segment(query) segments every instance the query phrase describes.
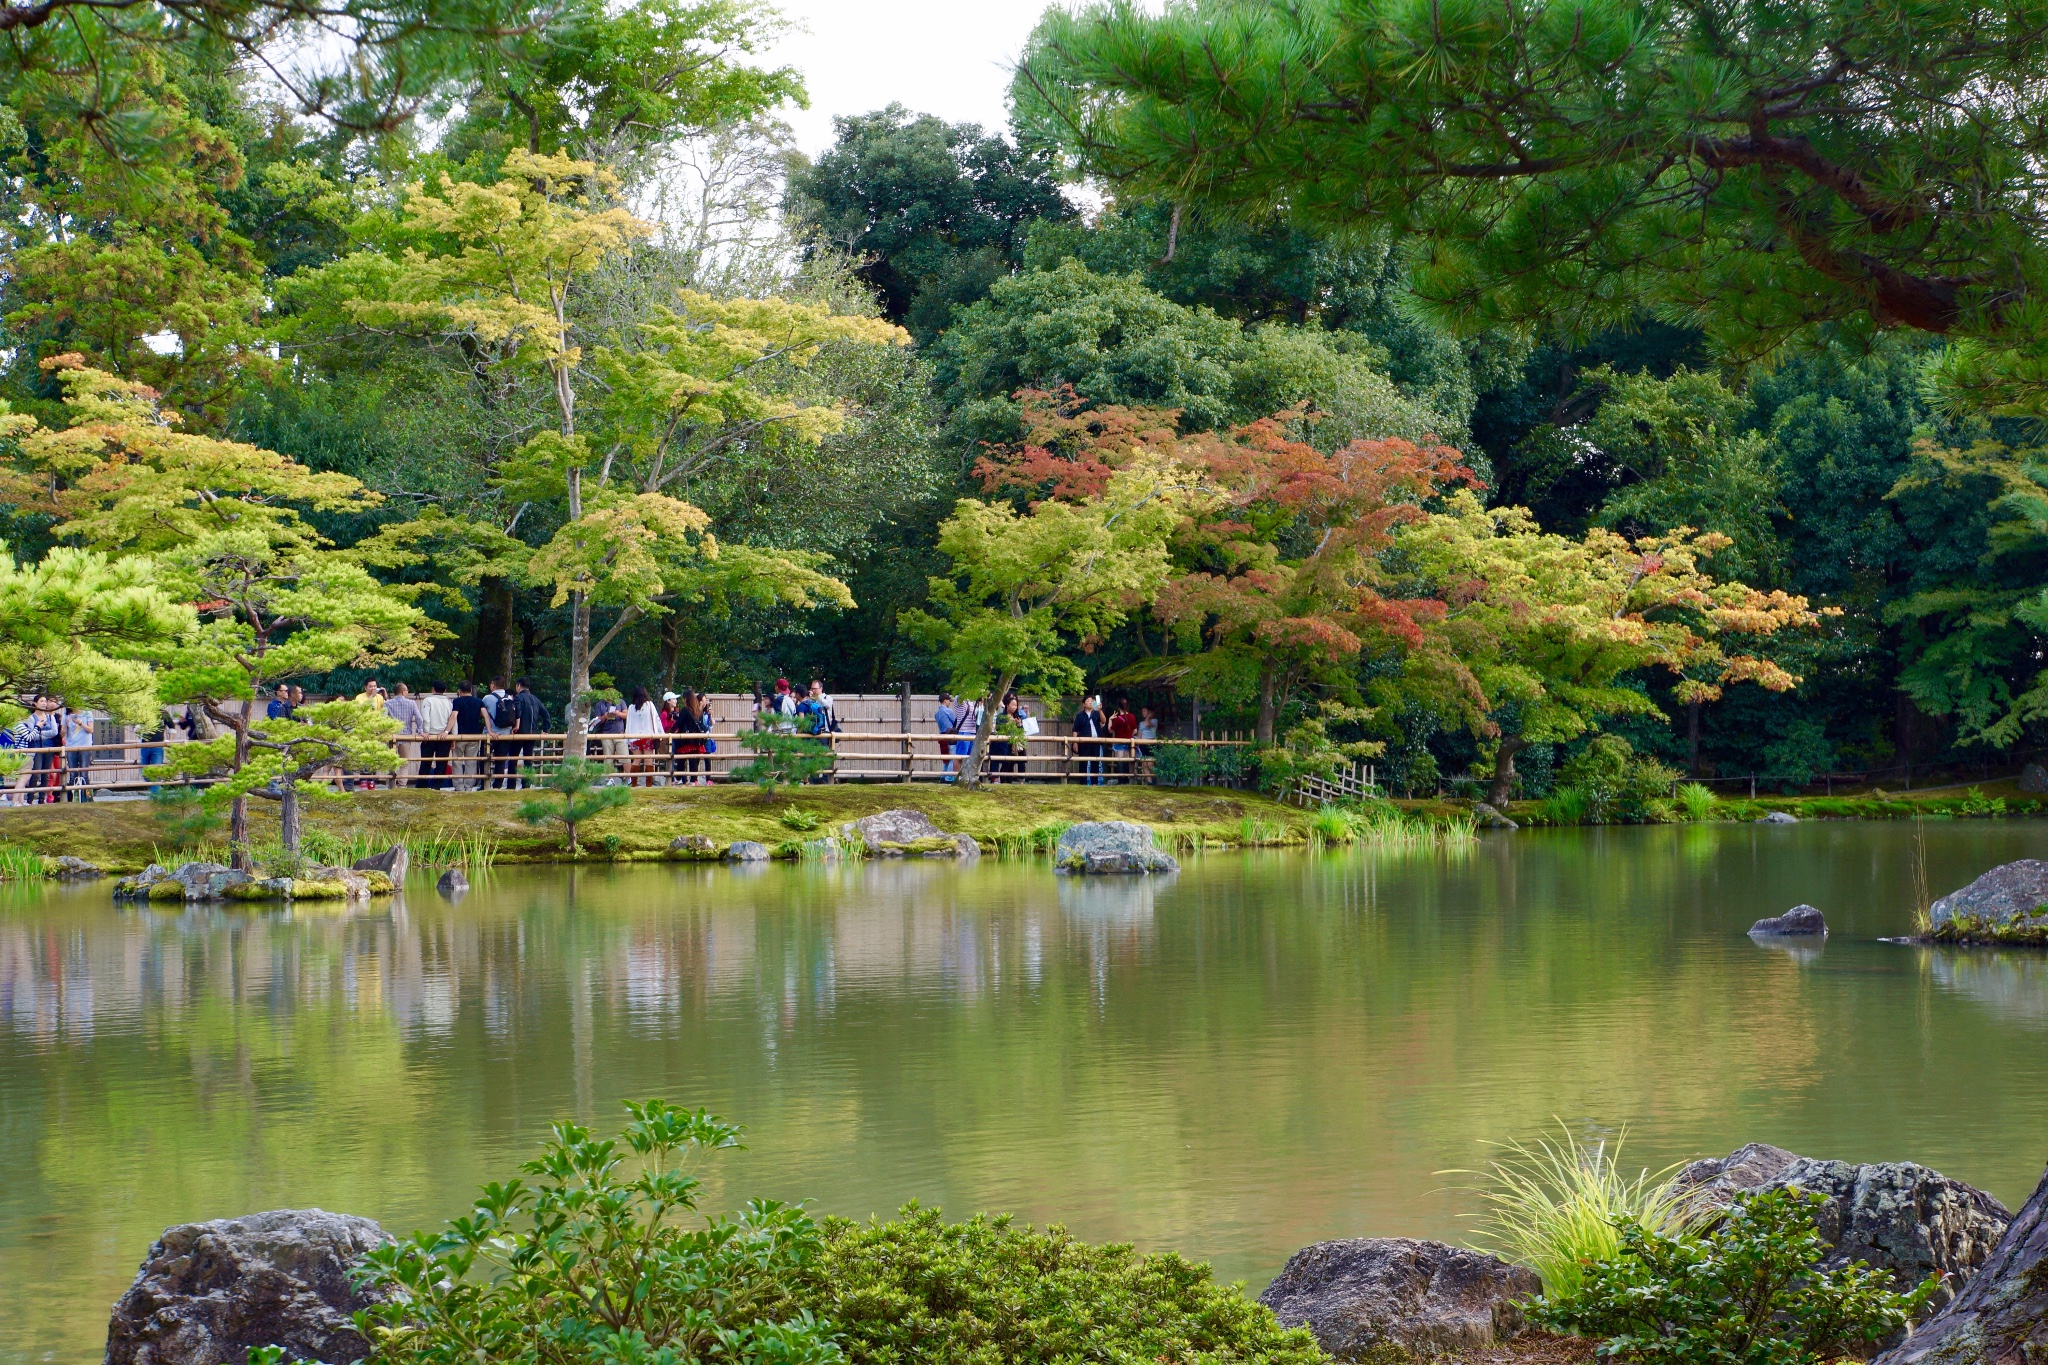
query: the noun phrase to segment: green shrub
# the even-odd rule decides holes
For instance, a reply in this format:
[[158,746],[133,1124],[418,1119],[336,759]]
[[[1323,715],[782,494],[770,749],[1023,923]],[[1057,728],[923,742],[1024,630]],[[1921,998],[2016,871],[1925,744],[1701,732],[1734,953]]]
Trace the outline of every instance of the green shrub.
[[1306,1328],[1282,1329],[1268,1309],[1242,1296],[1238,1287],[1214,1284],[1207,1267],[1168,1252],[1141,1256],[1124,1244],[1092,1245],[1073,1239],[1057,1226],[1040,1231],[997,1215],[946,1225],[937,1210],[912,1205],[888,1222],[825,1221],[825,1252],[807,1266],[801,1303],[818,1319],[831,1321],[851,1365],[1010,1365],[1014,1362],[1088,1362],[1109,1365],[1323,1365],[1324,1357]]
[[1562,765],[1558,788],[1552,799],[1574,792],[1583,804],[1584,820],[1591,823],[1643,823],[1657,818],[1651,802],[1666,800],[1681,774],[1662,763],[1635,754],[1629,742],[1618,735],[1595,735]]
[[737,1218],[710,1217],[692,1228],[677,1215],[694,1212],[699,1181],[679,1170],[680,1159],[695,1152],[737,1146],[738,1130],[701,1111],[686,1112],[654,1101],[626,1106],[632,1119],[617,1139],[599,1141],[579,1125],[557,1124],[540,1157],[521,1168],[532,1180],[485,1185],[471,1215],[366,1254],[361,1278],[397,1294],[364,1315],[377,1365],[472,1365],[476,1362],[548,1362],[552,1365],[669,1365],[714,1359],[752,1365],[837,1365],[843,1358],[826,1327],[792,1301],[790,1290],[822,1250],[821,1231],[802,1210],[768,1201],[751,1202]]
[[[635,789],[612,783],[612,774],[606,763],[570,755],[562,759],[553,770],[545,773],[530,765],[522,766],[525,777],[550,795],[536,795],[523,800],[515,811],[520,819],[535,826],[552,820],[565,824],[568,850],[574,856],[579,850],[578,826],[602,813],[630,803]],[[616,851],[616,841],[607,844],[608,851]]]
[[1619,1164],[1622,1138],[1585,1145],[1567,1128],[1559,1138],[1501,1144],[1502,1157],[1490,1164],[1481,1196],[1487,1207],[1482,1225],[1491,1253],[1536,1271],[1551,1295],[1577,1290],[1586,1265],[1612,1257],[1620,1251],[1622,1226],[1646,1227],[1660,1234],[1676,1234],[1687,1226],[1690,1208],[1669,1182],[1674,1169],[1628,1177]]
[[1532,1305],[1532,1317],[1542,1326],[1606,1339],[1600,1354],[1658,1365],[1817,1365],[1861,1349],[1905,1327],[1930,1301],[1940,1282],[1937,1275],[1905,1296],[1891,1291],[1889,1273],[1858,1264],[1832,1272],[1817,1269],[1828,1248],[1815,1229],[1813,1209],[1822,1196],[1773,1189],[1740,1201],[1709,1231],[1698,1237],[1672,1236],[1624,1221],[1619,1254],[1586,1266],[1582,1284],[1569,1292],[1549,1292]]
[[1255,778],[1258,767],[1256,757],[1250,750],[1240,746],[1214,746],[1203,749],[1203,780],[1205,785],[1234,786],[1250,776]]
[[779,821],[785,828],[802,832],[816,831],[822,822],[822,817],[814,811],[808,811],[792,805],[784,810],[778,817]]
[[1188,743],[1160,743],[1149,750],[1153,760],[1153,779],[1156,785],[1175,786],[1196,786],[1201,784],[1204,776],[1203,749],[1199,746]]

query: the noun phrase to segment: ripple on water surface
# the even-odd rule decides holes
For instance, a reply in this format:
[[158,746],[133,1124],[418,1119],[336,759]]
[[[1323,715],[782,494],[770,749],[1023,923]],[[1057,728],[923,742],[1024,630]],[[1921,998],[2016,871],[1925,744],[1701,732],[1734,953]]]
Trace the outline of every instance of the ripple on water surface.
[[[1064,1221],[1079,1235],[1178,1248],[1258,1285],[1300,1244],[1336,1235],[1460,1236],[1473,1202],[1444,1171],[1484,1160],[1486,1139],[1535,1133],[1555,1116],[1592,1131],[1628,1126],[1630,1157],[1653,1167],[1756,1139],[1850,1160],[1912,1157],[2017,1201],[2038,1175],[2047,1116],[2048,954],[1907,949],[1874,941],[1908,927],[1914,835],[1899,824],[1522,832],[1457,854],[1208,856],[1168,880],[1073,881],[1032,864],[508,870],[453,907],[417,879],[404,902],[335,916],[115,908],[102,886],[14,890],[0,912],[0,1363],[97,1360],[108,1306],[166,1223],[297,1204],[369,1214],[402,1231],[460,1213],[477,1183],[507,1174],[558,1116],[611,1124],[619,1099],[655,1095],[710,1107],[748,1126],[748,1149],[709,1167],[712,1204],[761,1193],[861,1217],[919,1201]],[[1975,822],[1926,826],[1928,880],[1936,894],[2048,842],[2048,824]],[[1758,946],[1742,936],[1749,922],[1802,901],[1822,907],[1836,930],[1824,946]]]

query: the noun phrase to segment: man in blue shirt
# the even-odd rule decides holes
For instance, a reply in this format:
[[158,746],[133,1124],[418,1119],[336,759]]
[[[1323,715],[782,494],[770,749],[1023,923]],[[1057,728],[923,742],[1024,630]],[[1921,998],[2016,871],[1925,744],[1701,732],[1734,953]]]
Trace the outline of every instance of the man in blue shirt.
[[294,713],[294,708],[290,700],[290,689],[284,685],[279,685],[267,707],[267,719],[291,719]]
[[[942,736],[950,736],[956,727],[958,718],[953,706],[952,694],[941,692],[934,718],[936,730]],[[954,761],[948,757],[943,767],[944,781],[954,781]],[[941,754],[949,753],[953,747],[949,740],[942,740],[940,747]]]

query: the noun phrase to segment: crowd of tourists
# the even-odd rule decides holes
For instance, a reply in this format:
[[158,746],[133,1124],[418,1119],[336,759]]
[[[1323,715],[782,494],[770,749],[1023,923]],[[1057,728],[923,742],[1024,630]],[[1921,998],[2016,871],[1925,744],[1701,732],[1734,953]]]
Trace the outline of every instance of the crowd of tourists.
[[[1138,780],[1143,776],[1147,755],[1137,742],[1160,739],[1160,712],[1148,702],[1133,712],[1128,698],[1118,697],[1107,711],[1099,692],[1086,693],[1072,721],[1071,733],[1084,741],[1072,747],[1085,785],[1100,785]],[[991,782],[1032,781],[1028,766],[1029,739],[1039,734],[1042,726],[1015,689],[1007,692],[991,726],[984,777]],[[944,763],[944,781],[956,781],[959,760],[970,754],[984,718],[984,702],[942,692],[933,720],[940,736],[954,736],[950,746],[953,756]]]

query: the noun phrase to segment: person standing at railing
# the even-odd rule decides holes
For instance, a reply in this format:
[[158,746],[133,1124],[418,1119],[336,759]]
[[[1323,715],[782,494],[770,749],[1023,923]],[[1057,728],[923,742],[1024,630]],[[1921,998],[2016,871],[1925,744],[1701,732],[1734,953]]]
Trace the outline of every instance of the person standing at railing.
[[495,788],[507,787],[514,763],[511,757],[511,737],[516,731],[516,712],[503,677],[493,678],[490,691],[481,699],[486,713],[489,738],[486,748],[488,754],[487,769],[492,775],[489,785]]
[[958,712],[954,727],[955,734],[961,737],[955,741],[954,750],[957,757],[964,758],[972,753],[975,736],[978,732],[982,709],[981,702],[963,696],[959,699]]
[[418,759],[421,751],[418,738],[424,731],[421,708],[405,682],[399,682],[393,695],[387,698],[384,707],[387,715],[400,722],[402,727],[397,745],[402,760],[400,769],[394,777],[393,787],[401,787],[415,784],[420,767]]
[[[1158,741],[1161,726],[1158,709],[1150,703],[1141,707],[1135,738],[1139,741]],[[1140,778],[1148,781],[1151,770],[1150,759],[1155,750],[1151,744],[1134,745],[1133,780]]]
[[[957,722],[957,714],[954,709],[952,693],[942,692],[938,698],[934,719],[935,728],[938,734],[947,738],[942,739],[939,747],[942,755],[950,754],[953,742],[950,737]],[[955,760],[948,756],[942,766],[942,780],[950,782],[955,779]]]
[[[1090,740],[1098,739],[1107,732],[1099,695],[1089,692],[1085,697],[1073,720],[1073,735]],[[1085,785],[1099,785],[1103,784],[1101,755],[1104,746],[1098,743],[1080,743],[1075,746],[1076,753],[1081,759]]]
[[417,699],[424,738],[420,746],[421,760],[421,776],[419,786],[447,791],[451,785],[449,758],[453,746],[452,699],[448,697],[446,682],[436,680],[432,685],[431,691]]
[[1123,742],[1112,745],[1112,756],[1119,761],[1113,765],[1115,782],[1129,783],[1133,748],[1129,742],[1136,733],[1138,722],[1130,710],[1127,698],[1119,697],[1108,722],[1109,732],[1113,739]]
[[531,689],[530,679],[518,679],[512,700],[515,713],[518,738],[513,741],[512,747],[515,753],[513,782],[516,789],[524,789],[527,783],[522,770],[523,760],[537,753],[538,740],[532,737],[548,732],[550,721],[548,708]]
[[475,695],[475,684],[465,681],[458,685],[458,694],[450,704],[451,723],[457,737],[453,742],[454,767],[453,782],[455,790],[468,791],[483,789],[486,769],[480,755],[489,728],[482,700]]
[[67,709],[64,713],[64,735],[68,799],[79,801],[92,801],[90,787],[91,769],[95,755],[91,747],[95,741],[96,714],[89,709]]
[[660,714],[645,687],[636,687],[623,714],[624,735],[633,756],[630,763],[632,774],[630,786],[652,786],[652,756],[664,731]]

